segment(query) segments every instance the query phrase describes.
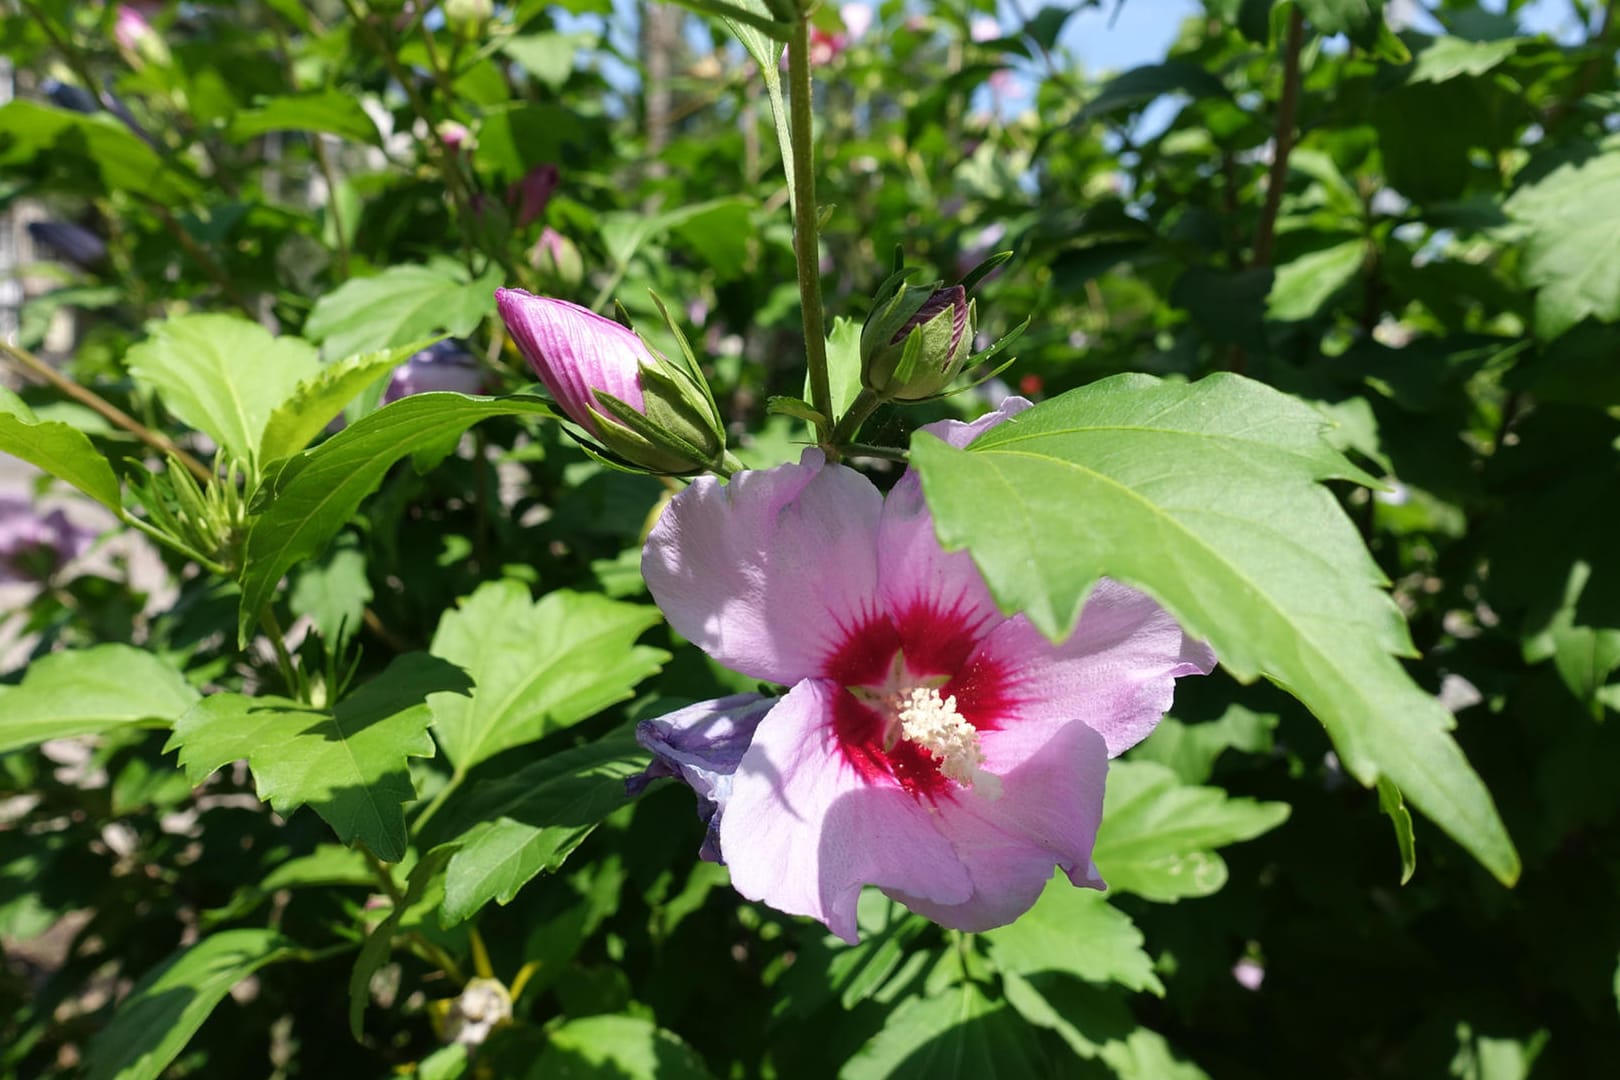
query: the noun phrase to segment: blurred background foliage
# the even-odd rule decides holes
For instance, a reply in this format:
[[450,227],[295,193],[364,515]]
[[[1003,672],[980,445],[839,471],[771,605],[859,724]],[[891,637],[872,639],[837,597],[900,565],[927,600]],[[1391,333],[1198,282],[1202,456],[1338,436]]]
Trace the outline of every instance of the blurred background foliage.
[[[105,1033],[117,998],[180,945],[219,928],[272,928],[303,950],[237,984],[167,1075],[418,1076],[1457,1076],[1473,1080],[1604,1075],[1620,1055],[1616,999],[1620,953],[1620,543],[1620,98],[1613,2],[1254,0],[904,4],[822,8],[814,41],[828,314],[859,322],[894,253],[952,280],[995,250],[1016,252],[979,291],[980,328],[991,337],[1032,319],[998,391],[1043,398],[1122,370],[1185,378],[1236,370],[1318,404],[1340,445],[1387,486],[1341,493],[1412,624],[1415,676],[1457,712],[1458,737],[1497,800],[1526,866],[1510,891],[1420,819],[1410,881],[1389,823],[1405,814],[1345,777],[1317,724],[1279,690],[1213,678],[1182,683],[1173,719],[1131,755],[1109,795],[1162,778],[1288,807],[1286,822],[1171,818],[1119,841],[1141,865],[1187,875],[970,939],[873,903],[859,948],[736,898],[719,868],[693,860],[701,832],[686,791],[663,788],[615,812],[564,868],[475,920],[499,979],[539,965],[473,1067],[459,1045],[439,1046],[434,1003],[454,994],[427,946],[470,961],[472,938],[416,912],[418,940],[371,975],[363,1039],[347,1033],[348,982],[375,883],[309,812],[274,818],[238,769],[193,792],[148,731],[0,755],[0,1070],[10,1075],[138,1075]],[[764,78],[722,25],[673,6],[348,0],[104,4],[14,0],[0,6],[0,44],[16,99],[0,108],[0,209],[9,215],[12,339],[156,429],[167,421],[127,359],[153,319],[225,311],[321,346],[326,359],[453,334],[496,392],[532,384],[492,312],[501,282],[629,314],[657,341],[653,289],[683,323],[752,465],[796,457],[801,430],[765,413],[771,394],[801,394],[803,357],[786,191]],[[664,485],[600,468],[548,424],[503,417],[427,474],[396,469],[331,553],[296,570],[289,616],[368,610],[355,635],[365,675],[430,642],[456,600],[495,577],[644,601],[635,552]],[[235,593],[167,554],[167,571],[140,577],[141,552],[114,550],[103,568],[57,579],[11,608],[9,675],[53,648],[130,641],[184,665],[192,685],[260,686],[273,658],[233,651]],[[669,705],[744,685],[659,628],[671,658],[658,689],[547,738],[554,749]],[[39,413],[79,425],[112,455],[138,452],[126,434],[47,390],[24,391]],[[1111,17],[1159,25],[1160,54],[1134,66],[1107,62]],[[981,407],[961,399],[877,417],[870,437],[900,445],[916,424]],[[498,785],[531,759],[508,751],[476,766],[470,791]]]

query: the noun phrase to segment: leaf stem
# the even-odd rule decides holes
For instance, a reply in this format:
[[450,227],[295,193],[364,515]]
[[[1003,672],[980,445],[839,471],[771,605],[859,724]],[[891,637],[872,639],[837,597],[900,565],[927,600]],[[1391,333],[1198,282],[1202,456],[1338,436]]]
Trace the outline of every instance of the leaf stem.
[[162,433],[148,427],[110,403],[90,389],[62,374],[49,364],[22,348],[0,341],[0,356],[8,360],[20,371],[50,386],[65,396],[85,406],[114,425],[130,433],[160,453],[175,456],[203,485],[212,482],[213,474],[208,468]]
[[267,603],[260,610],[260,623],[271,643],[275,653],[280,672],[288,693],[300,701],[304,698],[291,657],[286,647],[284,632],[273,610],[273,605]]
[[412,825],[413,832],[420,836],[426,825],[467,777],[464,771],[457,769],[440,789]]
[[405,905],[405,896],[385,863],[362,841],[356,845],[362,853],[374,875],[396,909],[402,909]]
[[863,424],[882,403],[881,398],[871,390],[863,388],[859,393],[850,407],[838,421],[832,435],[833,445],[841,447],[853,440]]
[[817,441],[830,447],[832,404],[826,349],[819,265],[819,244],[813,154],[813,123],[808,18],[802,13],[794,23],[788,52],[790,92],[790,139],[792,147],[794,238],[812,405],[823,418],[816,426]]

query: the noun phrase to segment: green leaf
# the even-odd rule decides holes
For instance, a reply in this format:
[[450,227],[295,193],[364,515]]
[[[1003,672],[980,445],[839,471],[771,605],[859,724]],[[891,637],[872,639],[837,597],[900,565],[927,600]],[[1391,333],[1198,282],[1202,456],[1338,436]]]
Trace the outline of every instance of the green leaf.
[[1598,147],[1572,153],[1564,163],[1517,189],[1504,206],[1509,215],[1529,228],[1524,247],[1523,276],[1526,284],[1538,289],[1535,301],[1535,333],[1543,339],[1555,338],[1589,315],[1610,322],[1620,320],[1620,137],[1612,137]]
[[223,313],[179,316],[154,325],[149,339],[131,348],[125,358],[132,375],[154,387],[171,413],[193,429],[201,431],[244,460],[254,457],[274,407],[291,395],[301,382],[320,371],[315,350],[298,337],[273,337],[257,323]]
[[319,554],[350,518],[395,462],[417,451],[440,445],[484,418],[511,415],[551,416],[549,403],[533,397],[479,398],[435,391],[406,397],[360,420],[317,447],[288,460],[273,481],[263,512],[252,523],[244,546],[245,562],[241,573],[242,603],[239,619],[239,638],[245,646],[259,611],[270,601],[282,576],[295,564]]
[[83,114],[20,98],[0,107],[0,171],[40,158],[48,158],[55,168],[72,171],[72,175],[95,176],[108,190],[119,190],[171,204],[191,199],[201,192],[196,177],[172,165],[120,121],[105,112]]
[[366,568],[366,557],[356,542],[334,547],[323,561],[300,564],[288,598],[289,607],[294,615],[310,617],[331,653],[336,654],[358,629],[364,616],[365,606],[373,596]]
[[454,665],[418,652],[397,657],[382,673],[326,713],[282,698],[221,694],[205,698],[179,719],[165,751],[179,750],[179,760],[195,784],[226,763],[246,758],[260,798],[284,815],[305,804],[321,815],[345,843],[363,842],[380,858],[396,862],[404,856],[407,839],[402,805],[417,796],[406,759],[433,756],[433,743],[426,730],[430,718],[425,699],[429,693],[468,689],[470,682]]
[[317,301],[304,328],[305,335],[322,345],[328,357],[343,357],[383,349],[441,335],[464,336],[475,330],[483,318],[495,310],[494,291],[502,282],[498,266],[472,282],[461,269],[414,265],[395,265],[371,277],[351,279]]
[[593,43],[596,38],[592,34],[549,31],[533,34],[513,35],[500,44],[500,50],[523,67],[532,77],[554,91],[560,89],[574,69],[576,55],[584,47]]
[[1154,973],[1152,960],[1143,949],[1144,937],[1126,913],[1111,905],[1101,892],[1074,886],[1060,873],[1049,881],[1033,908],[1014,923],[986,932],[983,936],[990,946],[991,955],[1000,970],[1026,974],[1043,971],[1062,971],[1093,983],[1116,983],[1135,991],[1149,991],[1162,997],[1165,989]]
[[331,134],[354,142],[380,144],[377,126],[363,108],[357,95],[334,88],[328,88],[317,92],[271,98],[253,108],[240,111],[232,117],[226,134],[231,142],[242,143],[273,131],[304,131]]
[[1279,321],[1294,321],[1310,318],[1336,293],[1350,283],[1361,269],[1366,255],[1366,243],[1360,239],[1348,241],[1304,255],[1276,268],[1271,290],[1268,299],[1268,317]]
[[1458,37],[1444,36],[1432,40],[1416,54],[1416,60],[1406,79],[1407,83],[1428,82],[1441,82],[1461,76],[1481,76],[1493,70],[1515,53],[1526,39],[1513,37],[1494,40],[1470,40]]
[[623,781],[645,768],[649,757],[625,732],[548,757],[480,790],[477,798],[462,817],[479,822],[452,842],[456,849],[448,868],[441,919],[446,926],[463,921],[491,901],[508,904],[525,884],[541,872],[556,870],[602,820],[628,801]]
[[211,1012],[236,984],[264,966],[298,956],[297,944],[272,929],[245,928],[220,931],[182,950],[145,975],[118,1008],[111,1022],[91,1039],[87,1056],[88,1080],[157,1080],[206,1020]]
[[882,1030],[838,1072],[840,1080],[897,1080],[905,1078],[995,1080],[1014,1080],[1047,1074],[1042,1065],[1040,1048],[1028,1026],[1005,1001],[992,1001],[976,983],[963,980],[935,997],[909,997],[890,1012]]
[[1377,39],[1379,29],[1383,26],[1382,13],[1385,0],[1297,0],[1304,16],[1312,28],[1326,35],[1344,33],[1358,45],[1369,46]]
[[1290,815],[1288,804],[1229,797],[1221,788],[1184,785],[1171,769],[1149,762],[1113,762],[1110,767],[1102,823],[1092,857],[1112,891],[1133,893],[1161,903],[1218,892],[1227,879],[1226,864],[1212,849],[1258,836],[1282,823]]
[[1416,862],[1415,841],[1412,819],[1398,788],[1385,777],[1380,777],[1377,786],[1381,811],[1390,818],[1394,828],[1401,859],[1401,884],[1406,884],[1415,872]]
[[684,215],[673,223],[673,232],[689,247],[696,251],[713,270],[719,282],[733,281],[744,273],[750,246],[757,233],[749,200],[737,198],[705,204],[695,213]]
[[477,687],[471,698],[439,694],[430,700],[435,736],[447,757],[459,773],[504,750],[533,741],[584,720],[611,704],[629,698],[635,684],[656,672],[669,655],[655,648],[635,645],[635,638],[662,619],[656,608],[611,600],[600,595],[559,590],[533,602],[527,586],[513,579],[485,584],[442,617],[430,651],[468,671]]
[[300,452],[335,419],[353,399],[432,341],[424,340],[389,349],[349,357],[324,367],[297,385],[289,396],[273,409],[265,427],[260,445],[260,461],[268,463]]
[[0,753],[59,738],[108,732],[122,727],[167,727],[184,714],[200,697],[171,663],[143,650],[120,644],[103,644],[88,648],[47,654],[30,665],[18,686],[7,689],[0,707]]
[[19,398],[7,391],[0,394],[0,451],[11,454],[72,485],[115,512],[121,514],[121,492],[118,480],[104,456],[97,450],[84,433],[66,423],[38,420]]
[[[842,417],[861,390],[860,338],[862,325],[854,320],[840,316],[834,319],[827,340],[827,358],[834,419]],[[807,375],[804,391],[807,400],[810,396],[810,385]]]
[[1487,791],[1448,732],[1454,721],[1436,699],[1418,687],[1392,655],[1412,652],[1409,633],[1357,531],[1321,479],[1369,480],[1321,440],[1321,414],[1297,400],[1239,376],[1216,375],[1190,385],[1131,375],[1107,379],[1043,403],[979,437],[970,450],[957,450],[927,435],[913,440],[912,452],[941,541],[950,550],[968,547],[1004,611],[1022,610],[1047,636],[1058,640],[1071,631],[1087,591],[1104,575],[1143,589],[1168,608],[1193,635],[1209,640],[1224,667],[1241,680],[1265,674],[1297,696],[1322,721],[1347,769],[1368,787],[1382,774],[1504,882],[1516,880],[1520,863]]
[[1002,977],[1007,1000],[1029,1024],[1055,1031],[1081,1059],[1101,1061],[1118,1080],[1209,1080],[1207,1074],[1191,1063],[1178,1059],[1163,1036],[1136,1023],[1116,992],[1095,987],[1068,976],[1049,973],[1026,977],[1008,972]]
[[1096,96],[1081,109],[1076,119],[1081,124],[1112,112],[1144,106],[1159,97],[1171,93],[1183,93],[1196,99],[1226,96],[1226,90],[1220,79],[1198,64],[1174,60],[1136,68],[1117,76],[1104,85]]
[[1169,717],[1164,718],[1148,739],[1131,750],[1131,760],[1156,762],[1173,769],[1185,784],[1202,784],[1210,778],[1216,761],[1226,749],[1237,749],[1249,753],[1265,753],[1272,747],[1272,731],[1277,723],[1276,715],[1256,713],[1240,705],[1232,704],[1218,720],[1189,725]]
[[527,1075],[532,1080],[710,1080],[711,1075],[700,1056],[674,1034],[641,1017],[616,1013],[569,1020],[549,1033],[545,1048]]

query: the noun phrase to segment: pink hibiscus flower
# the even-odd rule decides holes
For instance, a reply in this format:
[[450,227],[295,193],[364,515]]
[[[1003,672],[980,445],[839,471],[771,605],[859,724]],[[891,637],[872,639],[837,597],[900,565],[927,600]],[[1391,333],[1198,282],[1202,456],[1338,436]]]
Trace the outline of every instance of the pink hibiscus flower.
[[[808,449],[798,465],[737,474],[728,485],[703,476],[673,500],[649,538],[643,557],[644,578],[672,627],[729,668],[791,688],[781,699],[748,694],[698,704],[640,726],[637,736],[657,757],[633,791],[659,776],[678,775],[695,789],[710,830],[702,855],[725,861],[738,892],[783,911],[817,918],[846,941],[857,941],[856,906],[861,887],[872,884],[911,909],[947,927],[976,932],[1010,922],[1033,905],[1056,865],[1076,884],[1103,888],[1090,856],[1101,815],[1107,760],[1147,736],[1171,703],[1175,677],[1210,671],[1216,658],[1146,595],[1105,579],[1091,594],[1075,632],[1062,644],[1051,644],[1022,616],[1003,616],[967,553],[941,550],[915,474],[907,473],[886,497],[863,475]],[[972,425],[949,421],[924,428],[959,447],[1030,404],[1013,399]]]

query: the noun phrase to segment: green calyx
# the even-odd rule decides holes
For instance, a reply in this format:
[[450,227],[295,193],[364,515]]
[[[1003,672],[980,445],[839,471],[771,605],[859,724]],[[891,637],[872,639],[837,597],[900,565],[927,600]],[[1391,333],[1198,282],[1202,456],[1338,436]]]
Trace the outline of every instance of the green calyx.
[[862,385],[884,400],[915,401],[937,395],[954,380],[972,354],[976,320],[975,304],[961,285],[947,287],[937,282],[925,287],[905,286],[896,276],[885,283],[861,333]]

